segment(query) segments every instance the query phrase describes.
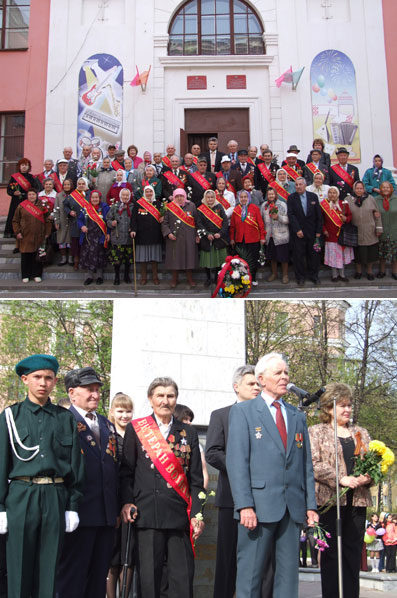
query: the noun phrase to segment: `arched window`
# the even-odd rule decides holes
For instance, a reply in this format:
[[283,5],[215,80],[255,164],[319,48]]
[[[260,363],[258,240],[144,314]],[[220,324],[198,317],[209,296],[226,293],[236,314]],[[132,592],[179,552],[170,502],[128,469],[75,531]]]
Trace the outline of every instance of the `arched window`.
[[251,8],[242,0],[190,0],[177,12],[171,23],[169,31],[169,55],[247,55],[264,54],[265,50],[262,37],[263,29],[257,16]]

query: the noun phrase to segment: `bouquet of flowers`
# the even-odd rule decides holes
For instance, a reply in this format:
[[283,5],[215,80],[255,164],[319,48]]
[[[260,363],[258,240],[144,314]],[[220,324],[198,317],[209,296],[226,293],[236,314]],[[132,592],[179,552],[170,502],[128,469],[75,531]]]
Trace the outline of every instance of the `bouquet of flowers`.
[[277,215],[279,210],[278,211],[278,207],[273,203],[269,206],[269,214],[271,217]]
[[248,264],[244,260],[237,256],[228,256],[219,273],[218,278],[217,285],[212,297],[230,298],[245,297],[251,292],[252,279]]
[[19,189],[19,184],[15,182],[11,182],[9,185],[10,189],[12,192],[13,193],[17,190]]
[[96,178],[98,175],[98,168],[96,163],[92,163],[87,166],[87,174],[92,178]]
[[166,209],[167,209],[167,204],[169,203],[166,199],[162,199],[161,204],[160,202],[159,210],[162,217],[164,217]]
[[[199,492],[198,497],[201,501],[201,507],[200,511],[193,516],[197,521],[204,521],[203,512],[204,507],[205,505],[208,501],[209,497],[215,496],[216,492],[212,490],[207,494],[204,492]],[[194,547],[196,543],[194,540]]]
[[318,239],[317,238],[313,246],[313,250],[317,253],[321,252],[321,245]]
[[329,532],[325,531],[323,527],[319,523],[315,523],[313,527],[314,527],[314,531],[313,535],[316,541],[315,548],[322,552],[327,548],[329,548],[328,544],[327,539],[331,538],[331,534]]
[[258,262],[260,266],[264,266],[266,262],[266,259],[265,248],[262,244],[260,247],[259,254]]

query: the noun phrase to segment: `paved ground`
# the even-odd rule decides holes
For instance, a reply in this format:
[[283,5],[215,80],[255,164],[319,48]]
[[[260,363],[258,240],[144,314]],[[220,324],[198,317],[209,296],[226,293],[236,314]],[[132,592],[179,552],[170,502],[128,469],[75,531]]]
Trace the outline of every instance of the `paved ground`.
[[[299,598],[322,598],[321,590],[321,586],[320,582],[300,582],[299,587]],[[396,592],[385,592],[374,590],[370,590],[365,588],[361,588],[360,593],[360,598],[396,598]],[[346,596],[343,598],[351,598]]]

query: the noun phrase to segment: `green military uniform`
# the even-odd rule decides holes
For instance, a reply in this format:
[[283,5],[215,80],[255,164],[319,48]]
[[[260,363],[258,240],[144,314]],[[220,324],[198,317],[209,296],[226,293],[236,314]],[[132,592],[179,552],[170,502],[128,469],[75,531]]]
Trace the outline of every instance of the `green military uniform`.
[[8,522],[7,553],[8,587],[8,598],[53,598],[55,591],[55,575],[65,528],[65,511],[77,511],[84,481],[84,467],[75,419],[69,411],[48,401],[43,407],[27,398],[23,402],[12,405],[10,409],[15,424],[14,433],[9,433],[10,419],[7,426],[5,411],[0,415],[0,512],[6,511]]

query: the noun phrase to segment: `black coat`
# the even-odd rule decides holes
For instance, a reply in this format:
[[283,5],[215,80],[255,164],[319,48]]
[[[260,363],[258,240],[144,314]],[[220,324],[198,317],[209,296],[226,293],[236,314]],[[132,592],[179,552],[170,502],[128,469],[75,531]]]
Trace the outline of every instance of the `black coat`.
[[[264,163],[264,161],[257,159],[255,168],[254,173],[254,185],[255,189],[261,190],[264,197],[265,197],[267,192],[268,185],[268,181],[264,178],[259,169],[258,166],[261,162]],[[271,162],[269,169],[275,178],[276,176],[277,170],[280,168],[277,163]]]
[[[135,201],[133,201],[134,207],[131,215],[130,226],[131,231],[136,232],[136,245],[144,245],[163,244],[163,237],[161,233],[161,224],[149,213]],[[161,204],[161,200],[155,200],[153,204],[159,211]]]
[[[324,176],[324,183],[325,185],[329,185],[329,181],[330,175],[329,169],[324,163],[320,161],[319,164],[319,169],[322,173]],[[309,169],[307,165],[305,165],[303,173],[303,175],[308,185],[314,184],[313,183],[314,175],[312,171]],[[308,164],[312,162],[310,159],[307,163]]]
[[[220,229],[212,222],[198,209],[197,211],[196,226],[197,230],[203,230],[210,234],[214,234],[218,233],[222,236],[218,239],[213,239],[212,246],[218,249],[222,249],[228,246],[229,242],[228,231],[229,228],[228,221],[225,211],[222,205],[218,203],[212,209],[216,214],[222,218],[222,225]],[[200,249],[204,251],[210,251],[211,247],[210,242],[206,235],[201,237],[200,242]]]
[[[139,528],[189,530],[189,525],[186,502],[173,488],[169,488],[165,480],[154,466],[144,450],[136,434],[132,424],[128,424],[124,437],[122,463],[120,475],[121,479],[121,494],[122,504],[132,503],[136,505],[138,510],[138,517],[135,525]],[[183,438],[182,430],[187,443],[185,447],[190,447],[190,459],[184,459],[184,469],[189,485],[192,501],[191,516],[194,517],[201,509],[201,502],[197,495],[203,491],[203,477],[201,459],[197,432],[193,427],[178,421],[174,418],[167,441],[171,445],[171,439],[174,453],[178,453],[178,446]]]
[[[177,185],[172,184],[162,173],[159,177],[161,182],[162,188],[162,197],[168,200],[172,196],[174,191],[177,187]],[[179,167],[177,176],[181,181],[185,181],[187,177],[186,172]],[[174,172],[170,169],[166,169],[165,172],[169,171]]]
[[306,191],[307,201],[307,215],[305,216],[301,202],[300,195],[296,192],[289,195],[287,203],[288,216],[291,232],[294,239],[298,231],[302,230],[305,237],[314,239],[315,235],[321,233],[323,224],[322,212],[317,195],[313,193]]
[[228,437],[229,423],[229,415],[232,405],[215,410],[211,414],[206,440],[206,449],[205,456],[208,463],[219,471],[218,484],[216,492],[215,503],[216,507],[233,508],[234,506],[231,490],[226,468],[226,453]]
[[[17,183],[13,177],[11,177],[7,187],[7,194],[11,196],[11,199],[6,223],[4,233],[5,236],[14,236],[13,232],[12,223],[13,218],[17,207],[21,203],[27,198],[27,192],[20,186],[14,189],[11,185],[16,185]],[[23,176],[28,180],[31,185],[31,187],[39,191],[40,187],[40,182],[35,176],[30,173],[24,173]],[[15,195],[15,190],[19,190],[22,193],[19,195]]]
[[[330,173],[330,185],[335,186],[339,189],[340,193],[339,199],[343,199],[349,194],[353,194],[353,188],[346,183],[334,170],[331,166]],[[350,164],[347,164],[347,171],[350,176],[354,179],[354,182],[360,180],[358,168]]]
[[[201,203],[205,190],[193,177],[190,173],[188,177],[187,187],[191,187],[191,195],[189,192],[189,199],[198,207]],[[216,184],[216,176],[210,172],[206,172],[202,175],[208,182],[212,183],[210,189],[215,190]],[[185,189],[188,193],[188,190],[185,186]]]
[[119,512],[118,485],[119,456],[118,452],[115,428],[106,418],[101,415],[97,414],[100,431],[101,447],[99,447],[88,424],[76,409],[72,406],[69,410],[75,417],[79,433],[80,443],[84,459],[86,475],[83,498],[79,506],[78,512],[80,520],[79,527],[115,526]]

